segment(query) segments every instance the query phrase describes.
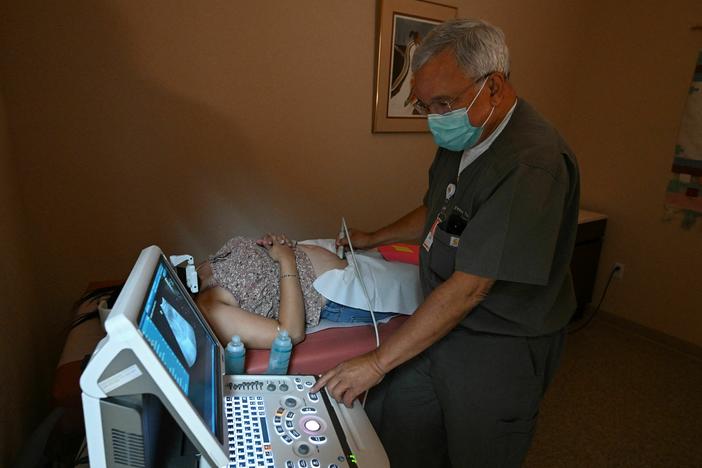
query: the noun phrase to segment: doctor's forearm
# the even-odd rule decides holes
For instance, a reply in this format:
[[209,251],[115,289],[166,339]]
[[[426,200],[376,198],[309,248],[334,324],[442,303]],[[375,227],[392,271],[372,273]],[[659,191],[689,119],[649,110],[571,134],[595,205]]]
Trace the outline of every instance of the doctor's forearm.
[[372,233],[373,244],[376,246],[389,243],[403,241],[415,241],[419,239],[423,231],[427,209],[423,204],[389,225],[382,228]]
[[478,277],[461,273],[455,273],[452,277],[433,291],[415,313],[404,323],[402,327],[387,339],[376,352],[379,366],[386,373],[415,356],[442,338],[460,323],[462,319],[474,309],[486,295],[494,281],[491,279]]

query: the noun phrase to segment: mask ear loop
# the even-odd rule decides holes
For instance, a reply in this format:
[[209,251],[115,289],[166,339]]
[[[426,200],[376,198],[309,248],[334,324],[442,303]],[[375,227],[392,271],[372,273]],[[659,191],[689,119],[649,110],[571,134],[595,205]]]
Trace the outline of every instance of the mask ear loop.
[[[487,82],[488,78],[486,78],[480,88],[478,92],[473,99],[466,109],[466,117],[469,119],[468,113],[484,88]],[[481,129],[484,128],[487,123],[492,115],[495,109],[495,106],[492,106],[491,112],[480,127]]]
[[494,107],[493,105],[490,113],[483,123],[480,128],[484,128],[487,123],[492,115],[493,115],[495,109],[495,105]]
[[486,78],[480,88],[478,92],[473,99],[466,109],[466,113],[470,110],[477,99],[484,88],[486,83],[487,83],[487,78]]

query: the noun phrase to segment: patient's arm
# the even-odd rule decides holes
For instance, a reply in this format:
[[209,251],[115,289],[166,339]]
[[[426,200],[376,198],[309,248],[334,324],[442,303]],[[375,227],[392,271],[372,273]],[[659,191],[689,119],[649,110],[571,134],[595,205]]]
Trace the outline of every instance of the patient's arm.
[[[287,319],[292,318],[291,314],[280,313],[280,320],[266,318],[241,308],[229,291],[220,287],[214,287],[199,294],[197,300],[197,304],[206,317],[210,325],[223,345],[227,344],[233,335],[239,335],[248,348],[269,349],[277,333],[278,327],[288,330],[292,340],[296,344],[304,339],[304,313],[299,320],[301,324],[301,330]],[[281,293],[281,312],[283,312],[283,297]],[[295,330],[294,334],[291,330]]]
[[222,343],[226,344],[235,334],[240,336],[245,345],[251,348],[269,348],[279,329],[286,329],[294,344],[302,341],[305,336],[305,317],[304,302],[294,254],[285,235],[272,235],[268,234],[256,242],[267,249],[270,256],[280,265],[280,299],[278,320],[265,318],[241,308],[232,294],[224,288],[218,287],[209,289],[200,294],[197,302],[207,317],[210,324]]
[[[294,343],[302,341],[305,336],[305,313],[304,300],[297,269],[295,256],[292,250],[288,248],[286,255],[276,259],[280,267],[280,299],[279,314],[276,326],[287,331]],[[267,342],[266,348],[270,347],[272,339]]]

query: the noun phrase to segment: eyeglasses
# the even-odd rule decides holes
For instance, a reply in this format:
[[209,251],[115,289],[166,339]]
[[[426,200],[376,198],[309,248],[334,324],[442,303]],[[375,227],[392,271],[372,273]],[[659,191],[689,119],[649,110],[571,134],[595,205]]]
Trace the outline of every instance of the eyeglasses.
[[413,103],[414,108],[420,115],[435,114],[443,115],[453,110],[452,105],[466,92],[476,84],[490,76],[494,72],[489,72],[475,80],[465,88],[459,92],[457,96],[453,98],[440,98],[427,104],[417,99]]

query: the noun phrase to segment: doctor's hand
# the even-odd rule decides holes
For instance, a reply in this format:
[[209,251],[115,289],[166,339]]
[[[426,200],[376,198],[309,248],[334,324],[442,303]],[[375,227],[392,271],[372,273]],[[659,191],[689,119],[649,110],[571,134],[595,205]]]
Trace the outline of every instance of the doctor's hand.
[[385,374],[379,363],[376,350],[373,351],[344,362],[324,374],[311,389],[311,393],[316,393],[326,385],[328,393],[336,400],[350,408],[353,404],[354,399],[362,393],[380,382]]
[[285,234],[269,234],[264,235],[261,239],[256,240],[257,244],[267,249],[269,256],[275,261],[279,263],[284,260],[290,260],[295,261],[295,255],[292,248],[295,244],[294,241],[290,241]]
[[[351,239],[351,243],[354,249],[367,249],[375,247],[372,242],[372,235],[369,233],[351,228],[348,229]],[[349,244],[347,237],[341,238],[341,232],[336,239],[336,246],[348,246]]]

